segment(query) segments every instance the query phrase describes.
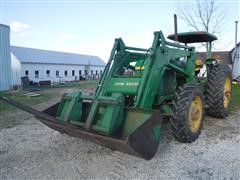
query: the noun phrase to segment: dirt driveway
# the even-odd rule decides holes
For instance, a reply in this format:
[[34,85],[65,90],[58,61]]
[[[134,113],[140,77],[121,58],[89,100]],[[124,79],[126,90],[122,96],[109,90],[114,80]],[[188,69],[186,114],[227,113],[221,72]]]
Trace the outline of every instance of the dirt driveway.
[[[7,121],[13,119],[18,119],[19,123],[13,127],[0,129],[0,179],[34,179],[38,178],[43,179],[185,179],[240,179],[240,134],[239,130],[240,126],[240,111],[233,113],[226,119],[217,119],[206,116],[202,133],[197,141],[191,144],[185,144],[177,142],[172,136],[168,129],[168,122],[164,128],[158,151],[152,160],[147,161],[100,146],[84,140],[73,138],[50,129],[38,121],[31,115],[22,111],[18,111],[5,113],[0,116]],[[38,109],[43,109],[58,100],[60,98],[55,98],[49,102],[43,103],[35,107]],[[65,91],[54,90],[60,94]]]

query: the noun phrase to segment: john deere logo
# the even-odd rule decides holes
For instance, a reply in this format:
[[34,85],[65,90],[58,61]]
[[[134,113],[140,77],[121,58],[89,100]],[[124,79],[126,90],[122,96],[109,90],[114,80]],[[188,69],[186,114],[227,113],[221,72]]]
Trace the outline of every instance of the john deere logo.
[[114,85],[117,86],[124,86],[124,82],[115,82]]
[[134,86],[138,86],[139,84],[139,82],[115,82],[114,85],[117,86],[132,86],[130,87]]

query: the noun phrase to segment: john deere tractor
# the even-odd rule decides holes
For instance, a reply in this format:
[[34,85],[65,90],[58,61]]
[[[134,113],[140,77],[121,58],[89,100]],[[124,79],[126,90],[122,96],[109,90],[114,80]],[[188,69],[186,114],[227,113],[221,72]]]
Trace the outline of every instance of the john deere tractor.
[[[169,35],[168,38],[173,41],[166,41],[162,32],[154,32],[154,38],[151,47],[147,49],[126,46],[121,38],[116,39],[101,79],[94,94],[88,95],[78,92],[64,94],[60,102],[41,112],[26,106],[7,97],[2,97],[5,101],[26,111],[33,114],[43,123],[51,128],[75,137],[85,138],[106,146],[112,149],[135,155],[147,159],[151,159],[154,155],[158,147],[162,123],[164,119],[169,119],[172,132],[178,141],[189,143],[195,141],[200,135],[203,124],[203,120],[206,112],[215,117],[224,118],[228,115],[230,102],[232,77],[230,68],[211,57],[211,51],[208,52],[208,58],[203,60],[196,59],[196,55],[195,48],[187,45],[190,43],[209,43],[211,48],[211,42],[217,39],[215,36],[206,32],[191,32]],[[207,70],[202,74],[203,67]],[[177,38],[178,42],[173,42]]]

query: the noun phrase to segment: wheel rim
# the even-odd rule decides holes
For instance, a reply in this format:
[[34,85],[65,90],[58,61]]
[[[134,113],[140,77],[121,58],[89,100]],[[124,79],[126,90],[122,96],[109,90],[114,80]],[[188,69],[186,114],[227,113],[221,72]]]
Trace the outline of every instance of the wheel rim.
[[224,86],[224,108],[227,108],[229,105],[231,94],[231,79],[228,75],[225,79]]
[[199,96],[195,96],[193,100],[190,105],[189,114],[189,126],[190,130],[194,133],[198,130],[201,123],[203,111],[203,106],[201,98]]

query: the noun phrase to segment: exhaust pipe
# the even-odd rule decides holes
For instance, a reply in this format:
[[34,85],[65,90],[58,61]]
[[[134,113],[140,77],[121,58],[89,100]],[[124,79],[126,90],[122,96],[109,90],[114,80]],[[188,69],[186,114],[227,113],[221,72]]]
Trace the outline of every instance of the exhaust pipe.
[[177,32],[177,16],[178,15],[174,14],[174,37],[175,41],[178,41]]

